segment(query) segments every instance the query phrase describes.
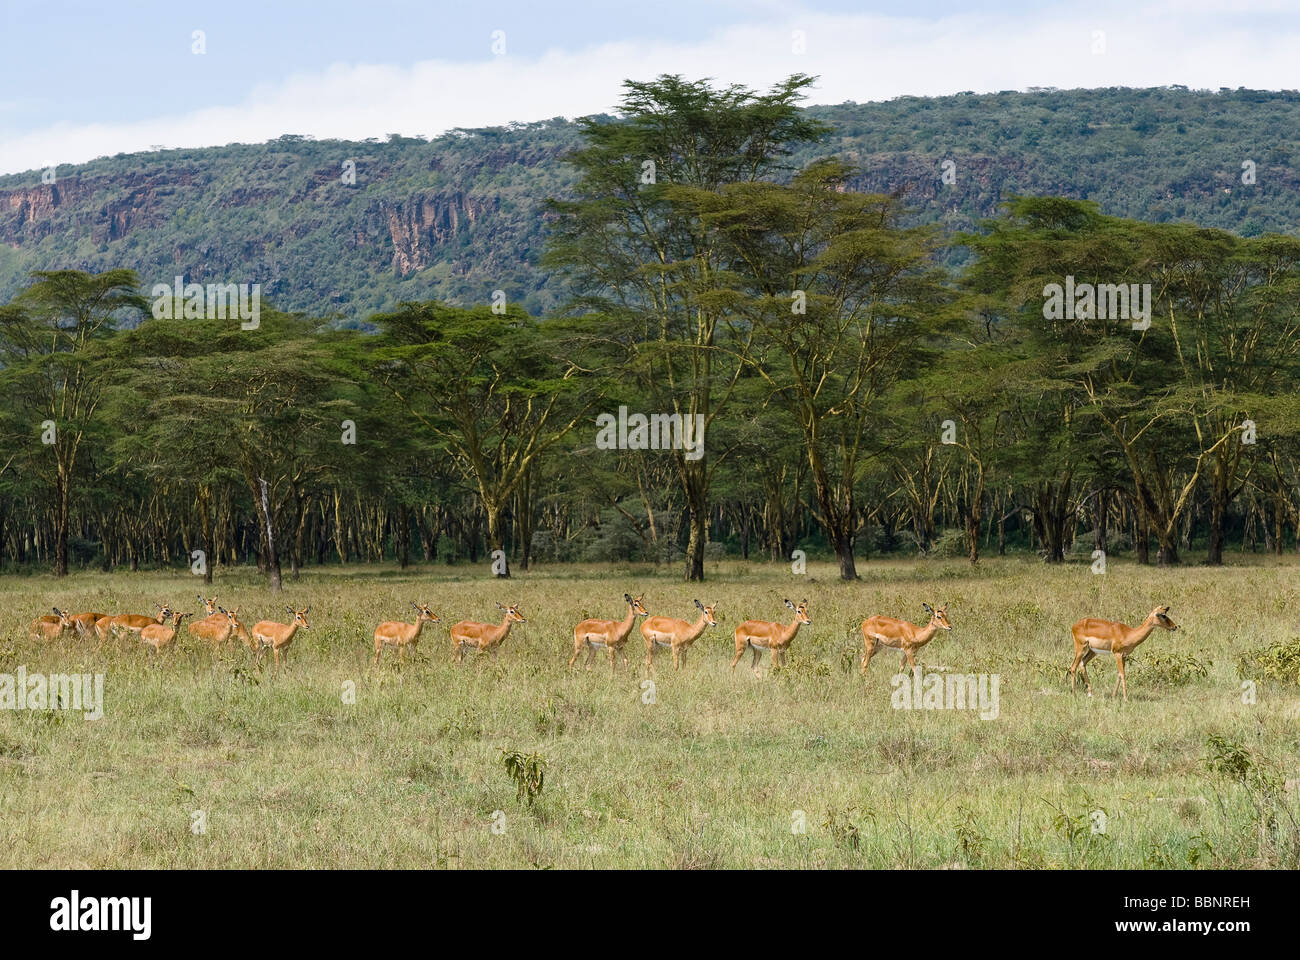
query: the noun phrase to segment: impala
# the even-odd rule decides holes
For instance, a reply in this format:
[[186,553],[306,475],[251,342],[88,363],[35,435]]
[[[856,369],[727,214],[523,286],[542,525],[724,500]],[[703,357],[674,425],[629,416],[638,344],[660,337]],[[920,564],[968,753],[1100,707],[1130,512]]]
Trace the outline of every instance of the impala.
[[207,599],[200,595],[196,595],[200,603],[204,605],[206,612],[204,619],[191,622],[188,628],[191,634],[200,639],[206,640],[218,646],[229,638],[230,626],[228,617],[224,610],[217,605],[217,596]]
[[106,614],[95,612],[85,612],[70,616],[73,625],[81,639],[88,639],[94,634],[96,622]]
[[140,632],[141,640],[154,648],[155,652],[159,652],[165,647],[169,646],[175,641],[181,622],[191,614],[188,613],[176,612],[172,614],[170,625],[155,623],[151,623],[143,627]]
[[417,616],[413,625],[400,621],[388,621],[380,623],[374,632],[374,664],[378,663],[384,646],[392,646],[397,648],[401,660],[405,663],[407,646],[411,648],[413,654],[418,652],[418,641],[424,623],[440,623],[440,618],[429,609],[428,605],[412,602],[412,606],[417,610]]
[[56,608],[52,608],[55,616],[44,615],[33,620],[29,628],[31,639],[51,641],[58,639],[64,632],[73,628],[72,618],[67,611],[60,611]]
[[604,648],[608,651],[611,674],[615,671],[615,652],[622,656],[624,666],[628,666],[628,659],[623,649],[637,616],[649,616],[642,603],[643,596],[633,597],[625,593],[624,598],[629,608],[626,617],[621,621],[587,619],[574,626],[574,649],[568,665],[571,670],[584,647],[588,653],[586,667],[590,670],[596,649]]
[[773,669],[783,662],[785,654],[801,626],[813,623],[807,613],[808,604],[806,600],[797,606],[787,599],[784,604],[794,611],[795,619],[789,626],[778,622],[750,620],[739,625],[734,632],[735,654],[730,664],[732,671],[747,649],[752,651],[753,656],[751,665],[755,676],[761,676],[758,665],[762,650],[770,650]]
[[215,613],[199,621],[192,622],[188,628],[191,634],[199,639],[205,640],[218,648],[228,641],[232,635],[237,635],[250,648],[255,649],[251,636],[245,627],[237,618],[238,608],[228,611],[218,606]]
[[915,653],[931,641],[939,629],[952,630],[947,615],[947,603],[936,609],[923,602],[923,607],[930,615],[929,621],[923,626],[890,617],[874,616],[863,622],[861,628],[864,638],[864,652],[861,664],[861,672],[866,675],[872,657],[884,646],[899,650],[902,654],[900,669],[904,662],[915,672],[916,668]]
[[641,631],[645,640],[647,669],[653,673],[653,657],[657,646],[671,647],[674,668],[679,669],[684,665],[688,648],[708,627],[717,625],[715,614],[717,603],[705,607],[698,599],[693,602],[701,612],[700,618],[693,624],[678,619],[661,616],[650,617],[642,623]]
[[1091,686],[1086,669],[1087,663],[1098,654],[1110,653],[1115,656],[1118,673],[1115,689],[1123,688],[1123,699],[1127,701],[1125,667],[1128,656],[1147,638],[1157,625],[1171,632],[1179,628],[1169,617],[1170,606],[1162,605],[1154,608],[1145,620],[1135,629],[1126,624],[1097,618],[1084,618],[1072,626],[1075,654],[1070,670],[1072,692],[1076,686],[1076,671],[1082,671],[1087,693],[1091,697]]
[[271,648],[274,656],[277,673],[283,659],[287,659],[287,651],[298,629],[310,629],[306,619],[310,606],[298,612],[291,607],[286,607],[292,618],[291,622],[287,624],[271,621],[261,621],[256,623],[252,631],[252,637],[260,664],[262,654],[267,647]]
[[123,630],[139,635],[143,628],[152,624],[163,624],[172,613],[168,605],[153,604],[158,611],[155,617],[126,614],[109,617],[104,617],[96,621],[95,628],[101,642],[111,636],[117,636],[118,632]]
[[471,621],[462,621],[451,627],[450,633],[455,663],[463,662],[463,652],[466,647],[471,647],[480,652],[490,652],[495,660],[500,645],[505,639],[513,623],[527,623],[520,612],[518,602],[507,607],[497,603],[497,607],[504,612],[504,618],[501,624],[497,625]]

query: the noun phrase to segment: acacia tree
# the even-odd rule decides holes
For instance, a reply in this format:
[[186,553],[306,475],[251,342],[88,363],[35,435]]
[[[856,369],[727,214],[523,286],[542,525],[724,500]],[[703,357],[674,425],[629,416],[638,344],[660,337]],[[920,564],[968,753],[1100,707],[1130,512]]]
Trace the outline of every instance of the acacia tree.
[[[475,492],[486,518],[489,550],[505,552],[506,511],[540,458],[581,422],[595,397],[600,379],[581,376],[581,369],[564,357],[563,329],[547,328],[516,307],[499,314],[487,307],[467,309],[432,303],[405,303],[398,311],[373,317],[384,333],[376,345],[371,367],[377,378],[446,451],[453,465]],[[508,558],[495,567],[496,576],[509,577]]]
[[[566,272],[576,290],[573,309],[599,311],[635,334],[627,368],[643,397],[660,411],[703,420],[705,438],[726,405],[742,366],[725,341],[740,336],[722,305],[708,297],[717,287],[722,254],[714,236],[673,194],[680,187],[714,192],[729,183],[760,180],[778,174],[793,147],[819,139],[828,128],[800,112],[797,105],[814,78],[795,74],[763,95],[736,84],[715,90],[707,82],[666,75],[649,82],[627,81],[618,120],[591,118],[580,121],[586,144],[568,158],[577,171],[576,199],[549,203],[556,218],[545,263]],[[687,457],[682,449],[672,453],[689,516],[690,529],[685,561],[685,580],[702,581],[711,485],[719,456],[707,449],[702,457]]]
[[674,201],[691,208],[725,255],[726,270],[718,289],[704,298],[711,310],[735,312],[754,332],[743,358],[796,416],[816,498],[817,518],[837,556],[842,580],[857,579],[854,541],[860,520],[855,494],[863,463],[881,450],[871,425],[881,419],[880,398],[917,363],[924,336],[938,325],[947,309],[937,270],[932,267],[932,231],[900,226],[901,206],[897,198],[844,192],[851,168],[834,160],[818,162],[796,176],[791,184],[747,183],[729,185],[716,192],[678,190]]
[[138,279],[132,270],[112,270],[92,275],[79,270],[35,272],[36,281],[8,306],[0,309],[0,387],[18,418],[28,425],[27,443],[44,445],[44,451],[29,458],[54,492],[54,572],[57,577],[68,574],[68,544],[70,509],[80,449],[97,413],[112,366],[104,361],[104,344],[114,331],[116,319],[143,310],[147,301],[137,293]]

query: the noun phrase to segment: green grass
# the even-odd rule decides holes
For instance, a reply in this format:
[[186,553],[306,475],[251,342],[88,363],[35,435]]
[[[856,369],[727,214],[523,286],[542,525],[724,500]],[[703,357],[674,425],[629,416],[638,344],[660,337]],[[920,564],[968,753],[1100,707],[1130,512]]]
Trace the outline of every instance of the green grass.
[[[26,623],[52,606],[143,613],[156,600],[195,610],[198,579],[157,573],[0,578],[0,671],[105,673],[105,716],[95,722],[67,712],[0,710],[0,867],[1175,867],[1298,867],[1295,781],[1300,775],[1300,688],[1261,681],[1254,704],[1244,703],[1236,663],[1246,653],[1299,635],[1300,564],[1259,559],[1224,568],[1153,569],[1112,562],[1103,577],[1081,564],[1054,569],[1026,559],[992,559],[975,567],[949,561],[865,562],[859,584],[840,584],[827,564],[795,577],[787,564],[711,564],[703,587],[678,583],[676,570],[625,566],[541,567],[502,585],[467,567],[313,569],[273,598],[250,571],[226,573],[213,589],[223,606],[240,605],[246,624],[310,603],[312,628],[296,636],[284,673],[255,669],[242,647],[217,656],[188,637],[160,657],[127,643],[99,650],[72,637],[47,646],[27,639]],[[1001,676],[999,717],[982,721],[974,711],[901,711],[889,705],[897,656],[878,655],[865,682],[857,672],[861,620],[874,612],[922,620],[921,601],[947,602],[954,629],[921,651],[921,664]],[[632,668],[611,678],[602,652],[593,670],[567,671],[572,625],[585,616],[622,617],[624,592],[643,593],[650,613],[688,617],[695,597],[719,603],[720,624],[697,640],[684,672],[657,655],[653,703],[647,703],[639,630],[628,645]],[[1094,698],[1069,692],[1070,624],[1086,614],[1137,622],[1158,602],[1170,603],[1179,633],[1155,632],[1129,667],[1129,703],[1110,698],[1114,662],[1093,660]],[[785,670],[728,673],[732,630],[744,618],[785,619],[784,598],[809,600],[813,625],[800,631]],[[461,618],[492,620],[496,601],[520,601],[529,623],[512,631],[495,663],[484,657],[453,666],[446,628]],[[412,599],[430,603],[443,622],[424,631],[417,662],[369,664],[375,623],[409,614]],[[545,782],[534,803],[520,796],[502,761],[503,750],[545,759]],[[1206,767],[1211,735],[1246,749],[1254,774],[1217,776]],[[206,812],[206,833],[191,832],[194,811]],[[1090,829],[1096,810],[1105,810],[1105,833]]]

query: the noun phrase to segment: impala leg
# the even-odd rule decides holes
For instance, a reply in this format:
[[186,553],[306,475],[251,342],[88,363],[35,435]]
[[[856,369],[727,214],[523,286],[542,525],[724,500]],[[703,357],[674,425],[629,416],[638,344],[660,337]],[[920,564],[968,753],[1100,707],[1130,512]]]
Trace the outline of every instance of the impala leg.
[[737,663],[743,655],[746,649],[744,645],[737,645],[735,655],[730,662],[730,669],[734,674],[734,669]]
[[877,650],[878,644],[870,638],[864,637],[864,650],[861,663],[861,673],[866,676],[870,662]]
[[646,652],[645,663],[647,674],[653,674],[654,671],[653,666],[654,642],[651,638],[646,640]]
[[1083,656],[1083,649],[1076,647],[1072,663],[1069,669],[1071,690],[1073,694],[1076,688],[1077,672]]
[[911,647],[904,647],[903,658],[910,669],[914,674],[917,670],[917,665],[915,659],[915,650]]
[[1117,667],[1117,677],[1115,687],[1112,693],[1112,699],[1116,692],[1122,688],[1124,701],[1127,702],[1127,693],[1125,671],[1125,657],[1121,654],[1116,654],[1115,656]]
[[1083,676],[1085,683],[1087,696],[1092,696],[1091,689],[1090,679],[1086,670],[1087,664],[1096,656],[1090,648],[1085,650],[1082,660],[1080,662],[1079,669]]
[[612,645],[607,648],[610,670],[611,676],[614,676],[616,672],[616,664],[615,660],[616,656],[616,650]]

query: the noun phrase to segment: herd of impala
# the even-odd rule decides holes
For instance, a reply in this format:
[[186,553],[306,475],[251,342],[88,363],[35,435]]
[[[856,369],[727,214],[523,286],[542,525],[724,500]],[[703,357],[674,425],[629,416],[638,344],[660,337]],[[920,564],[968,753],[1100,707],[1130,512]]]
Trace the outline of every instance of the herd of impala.
[[[585,650],[588,670],[598,649],[607,651],[611,672],[616,669],[616,655],[628,666],[625,648],[637,617],[645,617],[641,625],[647,670],[654,671],[653,656],[660,647],[670,649],[675,669],[684,666],[689,648],[709,627],[716,626],[717,603],[707,605],[694,601],[700,615],[693,622],[665,616],[651,616],[643,604],[644,596],[623,595],[629,609],[622,620],[585,619],[573,627],[573,652],[567,664],[571,669]],[[158,652],[174,643],[183,620],[191,615],[155,603],[156,615],[55,612],[35,619],[29,628],[33,639],[55,640],[68,631],[100,641],[134,635]],[[1089,617],[1073,624],[1074,658],[1069,670],[1072,690],[1081,671],[1089,696],[1092,690],[1086,666],[1096,655],[1113,654],[1117,668],[1115,692],[1121,689],[1127,701],[1126,660],[1157,626],[1170,631],[1179,629],[1170,618],[1168,605],[1156,606],[1139,626]],[[288,606],[289,622],[260,620],[249,631],[239,619],[239,607],[228,611],[217,605],[217,598],[197,597],[206,610],[205,618],[189,624],[190,634],[217,647],[236,637],[259,659],[270,649],[278,670],[298,629],[308,629],[309,606],[301,611]],[[922,604],[930,619],[923,625],[887,616],[872,616],[860,625],[863,638],[861,672],[865,675],[873,657],[886,647],[901,653],[900,664],[916,670],[916,653],[941,630],[951,630],[946,604],[936,607]],[[794,619],[789,623],[748,619],[735,628],[732,670],[748,650],[752,655],[751,668],[758,677],[760,655],[769,652],[773,667],[779,666],[801,626],[812,624],[806,600],[797,605],[786,599]],[[454,661],[461,663],[467,649],[495,657],[514,623],[527,623],[517,604],[496,604],[504,617],[499,624],[461,620],[449,629]],[[404,663],[407,649],[416,653],[423,626],[441,622],[427,604],[413,603],[415,622],[384,621],[374,630],[374,661],[377,665],[385,647],[394,647]]]

